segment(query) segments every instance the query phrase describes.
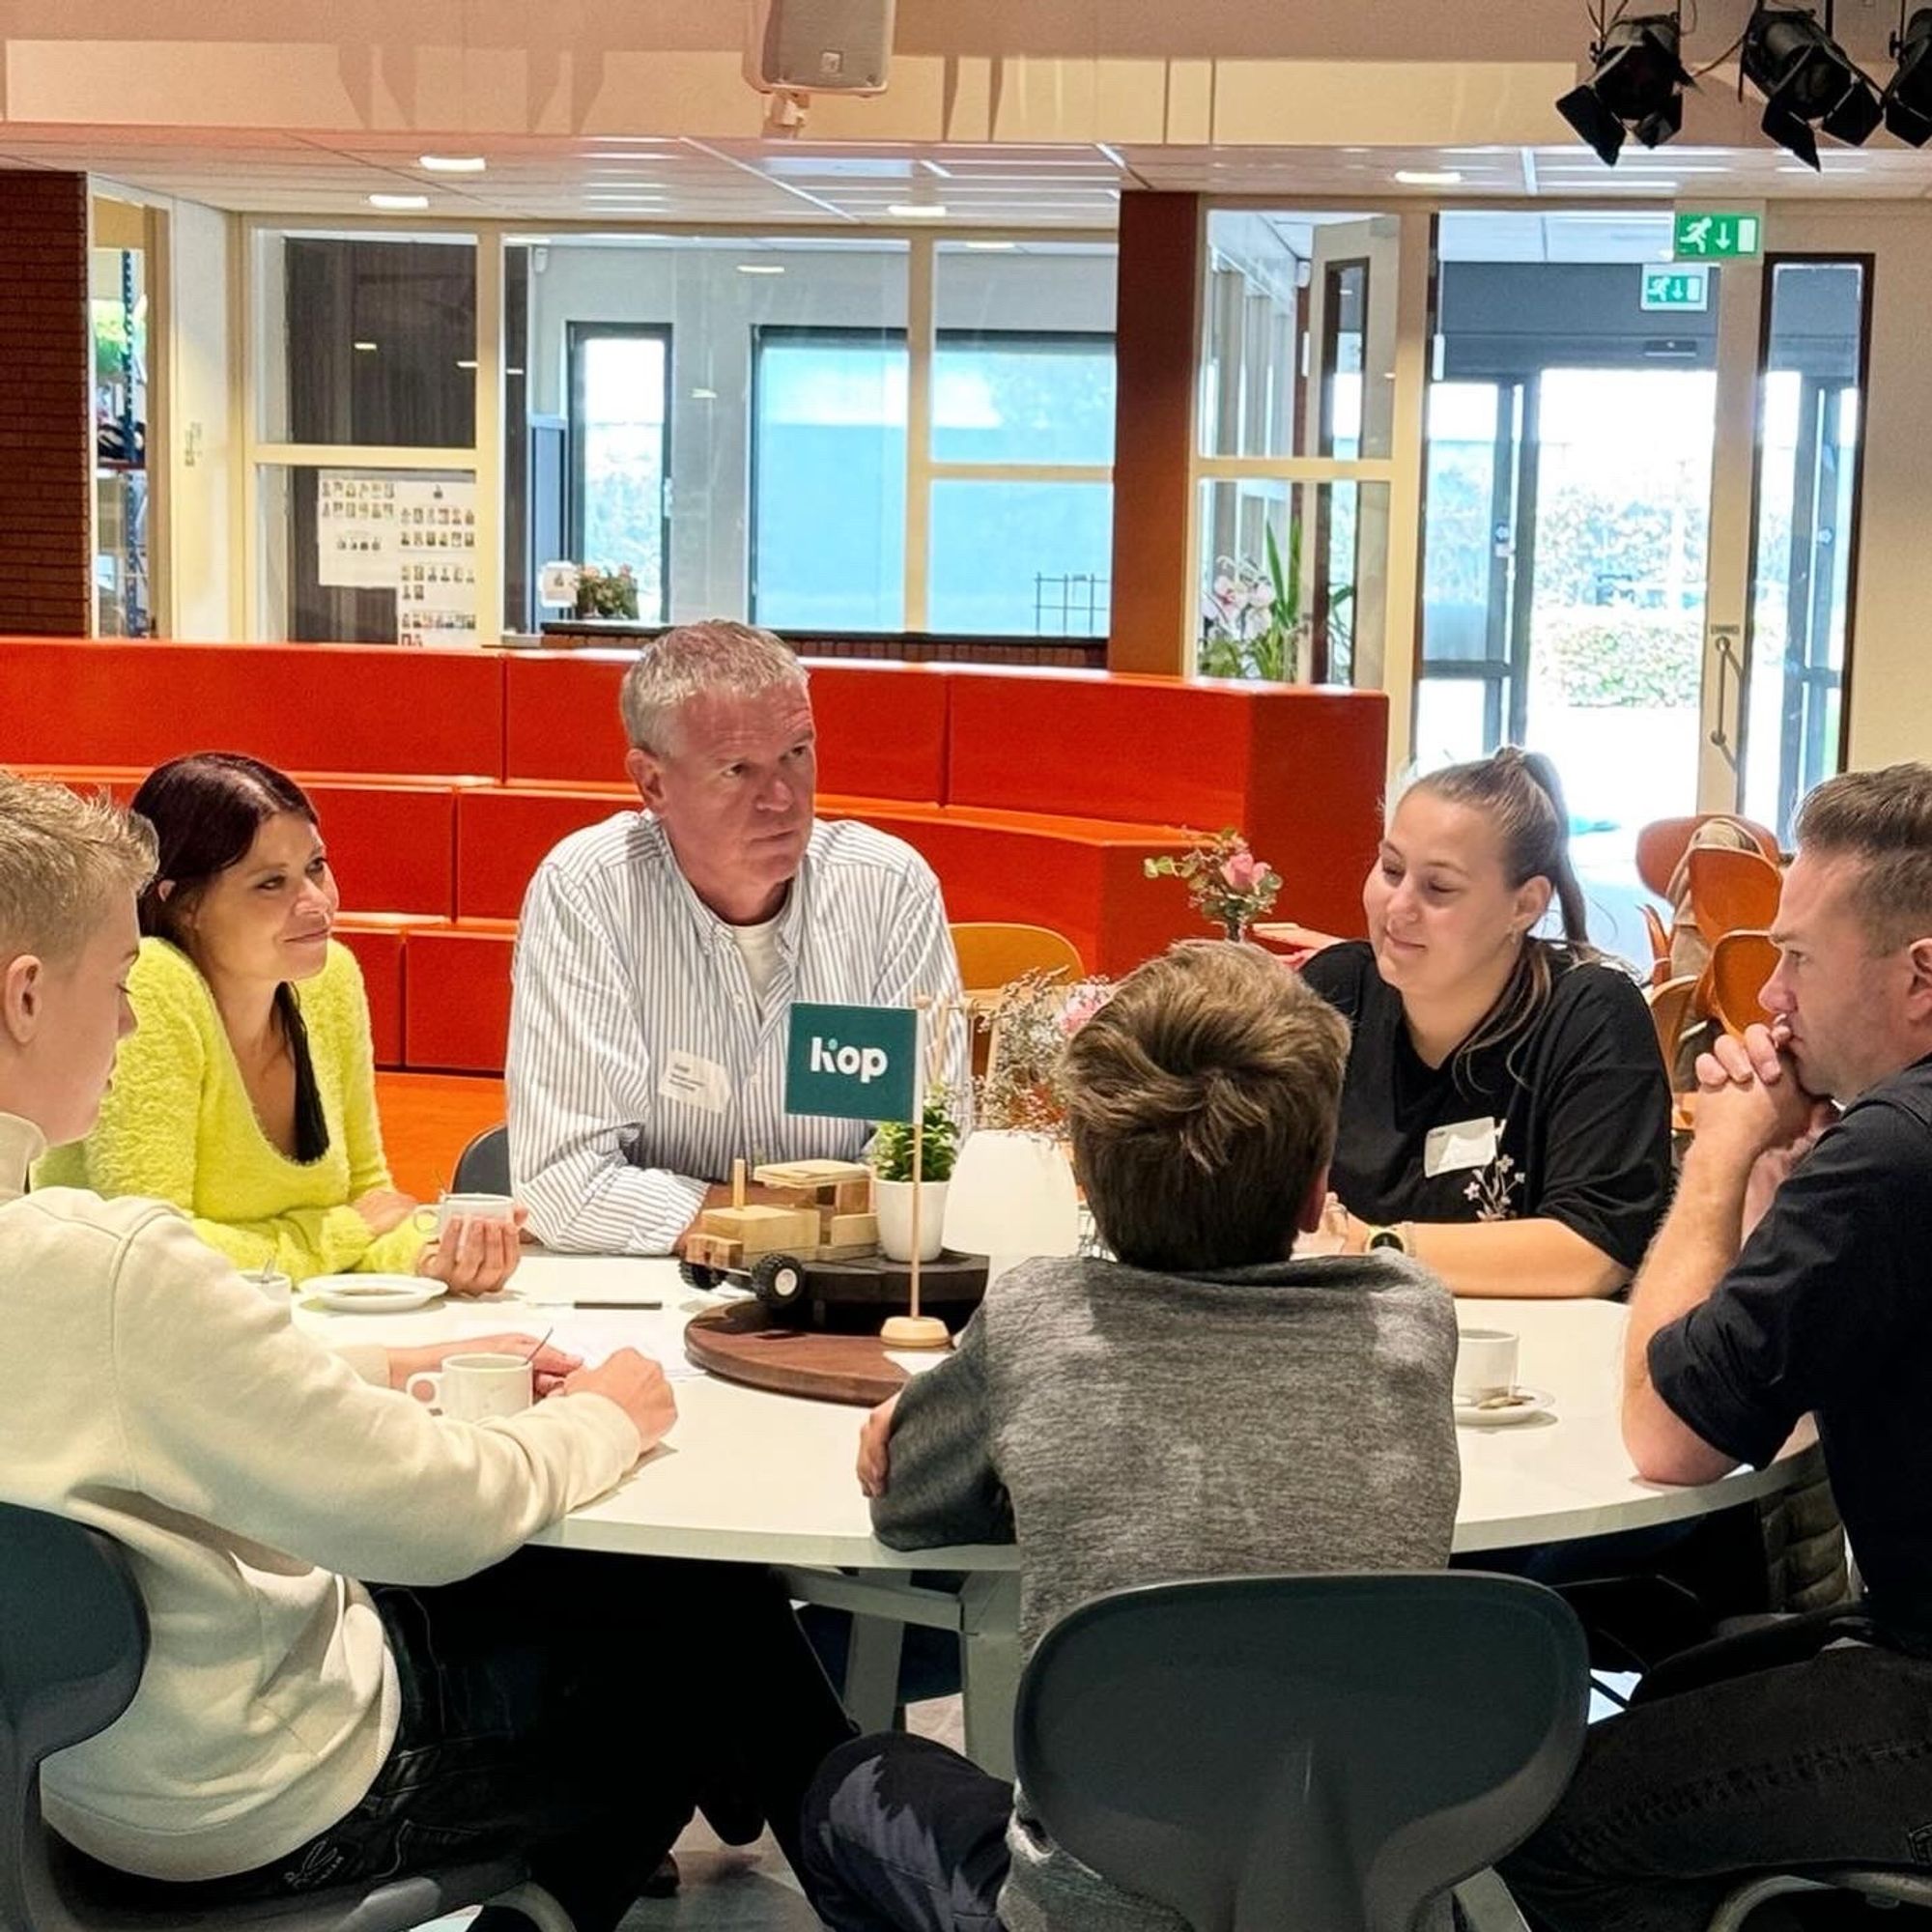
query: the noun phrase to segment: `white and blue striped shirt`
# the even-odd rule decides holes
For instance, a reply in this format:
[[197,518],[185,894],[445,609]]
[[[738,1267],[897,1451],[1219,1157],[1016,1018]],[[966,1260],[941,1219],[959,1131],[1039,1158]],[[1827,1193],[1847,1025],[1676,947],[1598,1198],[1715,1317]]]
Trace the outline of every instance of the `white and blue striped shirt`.
[[[578,1252],[668,1253],[702,1207],[707,1184],[728,1177],[733,1159],[856,1158],[869,1135],[868,1122],[787,1115],[783,1106],[788,1010],[794,1001],[903,1006],[922,994],[957,998],[960,980],[938,883],[926,863],[905,843],[856,821],[817,822],[778,927],[778,970],[760,1002],[731,929],[705,906],[685,879],[660,824],[647,812],[624,812],[567,838],[539,867],[525,900],[515,956],[506,1075],[512,1175],[535,1234],[551,1247]],[[944,1074],[953,1094],[968,1092],[967,1023],[955,1016]]]

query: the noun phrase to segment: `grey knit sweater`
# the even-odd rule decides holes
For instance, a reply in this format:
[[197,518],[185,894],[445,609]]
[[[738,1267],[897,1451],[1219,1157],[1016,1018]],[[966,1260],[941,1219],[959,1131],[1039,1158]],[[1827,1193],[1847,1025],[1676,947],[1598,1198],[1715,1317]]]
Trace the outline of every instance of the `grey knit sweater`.
[[[999,1279],[945,1363],[913,1378],[899,1398],[891,1442],[889,1492],[872,1505],[876,1534],[896,1548],[1017,1540],[1024,1562],[1019,1634],[1027,1654],[1051,1623],[1084,1601],[1113,1588],[1206,1575],[1428,1568],[1447,1561],[1461,1480],[1451,1398],[1457,1324],[1447,1290],[1413,1262],[1378,1255],[1309,1259],[1210,1274],[1167,1276],[1094,1259],[1036,1260]],[[1175,1932],[1182,1923],[1163,1907],[1121,1892],[1049,1842],[1019,1793],[1010,1839],[1013,1861],[1000,1911],[1010,1932]]]

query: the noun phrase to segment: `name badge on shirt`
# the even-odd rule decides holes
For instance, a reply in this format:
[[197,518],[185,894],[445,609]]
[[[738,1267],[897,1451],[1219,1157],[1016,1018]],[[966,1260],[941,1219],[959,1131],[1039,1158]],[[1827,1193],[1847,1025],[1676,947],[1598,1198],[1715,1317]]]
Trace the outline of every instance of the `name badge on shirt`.
[[731,1100],[731,1083],[725,1068],[719,1064],[685,1051],[674,1051],[669,1058],[658,1086],[659,1096],[716,1115],[724,1114]]
[[1424,1156],[1425,1176],[1432,1179],[1443,1174],[1488,1167],[1496,1158],[1499,1125],[1492,1118],[1483,1118],[1431,1128],[1426,1138]]

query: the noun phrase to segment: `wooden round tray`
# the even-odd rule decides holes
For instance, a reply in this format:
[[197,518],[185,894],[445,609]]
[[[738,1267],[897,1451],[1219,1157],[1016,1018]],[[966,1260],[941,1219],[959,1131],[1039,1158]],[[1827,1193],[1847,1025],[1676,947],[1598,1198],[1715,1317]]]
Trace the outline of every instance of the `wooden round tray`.
[[877,1334],[826,1333],[777,1320],[761,1302],[739,1301],[694,1318],[685,1329],[685,1352],[694,1363],[724,1378],[778,1393],[871,1407],[895,1395],[909,1378],[908,1372],[889,1358]]

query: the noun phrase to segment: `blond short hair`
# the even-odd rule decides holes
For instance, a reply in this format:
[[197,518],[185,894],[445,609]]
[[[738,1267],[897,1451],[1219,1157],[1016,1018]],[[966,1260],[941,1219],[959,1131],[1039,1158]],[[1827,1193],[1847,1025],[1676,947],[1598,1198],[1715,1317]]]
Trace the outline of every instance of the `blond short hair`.
[[67,960],[83,948],[117,896],[134,897],[152,876],[156,859],[153,828],[104,796],[83,797],[57,782],[30,781],[0,769],[0,960],[29,953],[54,960]]
[[1205,940],[1182,943],[1136,969],[1067,1042],[1062,1069],[1075,1159],[1100,1235],[1124,1264],[1153,1270],[1189,1271],[1263,1264],[1287,1257],[1309,1187],[1332,1156],[1350,1036],[1343,1017],[1277,958],[1250,946]]
[[1846,856],[1861,863],[1850,900],[1873,952],[1881,957],[1932,934],[1932,763],[1904,762],[1882,769],[1845,773],[1820,783],[1803,802],[1795,830],[1800,850],[1829,857]]
[[619,703],[630,745],[663,756],[674,749],[677,714],[692,698],[708,695],[745,696],[777,689],[807,690],[808,672],[793,651],[771,631],[721,618],[673,627],[646,646],[624,679]]

